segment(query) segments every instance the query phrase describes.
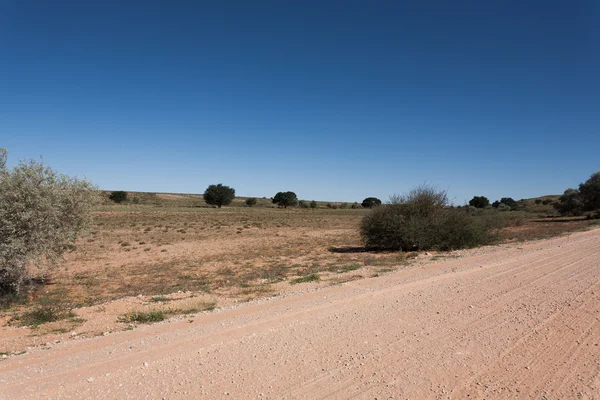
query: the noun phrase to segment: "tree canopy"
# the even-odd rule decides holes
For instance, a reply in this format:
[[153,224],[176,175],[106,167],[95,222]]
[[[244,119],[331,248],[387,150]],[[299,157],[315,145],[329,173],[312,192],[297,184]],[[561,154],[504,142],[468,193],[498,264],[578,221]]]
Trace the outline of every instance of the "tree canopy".
[[276,204],[280,207],[282,207],[286,208],[291,206],[295,206],[298,202],[298,200],[297,196],[294,192],[288,191],[286,192],[278,192],[274,197],[272,201],[275,205]]
[[369,198],[365,198],[362,203],[362,207],[367,208],[372,208],[378,206],[382,204],[382,202],[380,199],[373,197],[367,197]]
[[229,187],[222,184],[214,184],[208,186],[204,193],[204,199],[207,204],[214,205],[218,206],[220,209],[223,205],[227,205],[231,203],[235,197],[235,189]]
[[483,208],[487,207],[490,203],[489,199],[487,197],[483,196],[475,196],[469,201],[469,205],[478,208]]

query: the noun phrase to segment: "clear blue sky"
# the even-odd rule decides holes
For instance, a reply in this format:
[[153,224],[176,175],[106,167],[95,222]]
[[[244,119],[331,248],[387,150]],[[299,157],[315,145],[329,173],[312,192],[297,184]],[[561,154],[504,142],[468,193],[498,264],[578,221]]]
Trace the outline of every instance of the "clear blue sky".
[[337,201],[360,201],[369,195],[385,199],[426,181],[446,190],[459,205],[475,195],[521,198],[558,193],[581,182],[600,169],[600,1],[578,1],[191,1],[1,0],[0,5],[0,146],[8,148],[10,161],[42,155],[47,163],[65,174],[85,176],[104,189],[201,193],[210,183],[226,183],[245,196],[272,196],[278,191],[294,190],[300,198]]

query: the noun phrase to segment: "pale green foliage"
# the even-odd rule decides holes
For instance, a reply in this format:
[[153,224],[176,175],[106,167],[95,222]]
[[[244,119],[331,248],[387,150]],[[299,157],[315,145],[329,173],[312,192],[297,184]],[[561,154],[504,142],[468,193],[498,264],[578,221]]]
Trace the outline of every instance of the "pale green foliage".
[[89,211],[97,202],[99,198],[94,186],[87,181],[59,174],[39,161],[33,160],[22,161],[12,169],[6,168],[6,150],[0,148],[0,298],[12,294],[18,294],[24,283],[32,278],[33,274],[37,277],[43,277],[49,267],[53,266],[67,248],[87,226],[90,218]]

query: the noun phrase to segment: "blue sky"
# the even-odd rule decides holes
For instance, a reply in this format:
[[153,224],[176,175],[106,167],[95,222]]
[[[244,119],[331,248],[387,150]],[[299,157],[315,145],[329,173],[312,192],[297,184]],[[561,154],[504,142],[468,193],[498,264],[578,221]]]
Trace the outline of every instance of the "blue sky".
[[596,1],[283,1],[54,1],[0,0],[0,146],[8,148],[10,161],[43,155],[46,162],[63,173],[86,177],[105,189],[200,193],[211,183],[226,183],[245,196],[272,196],[278,191],[294,190],[300,198],[337,201],[359,201],[371,195],[385,199],[426,181],[446,190],[458,205],[476,196],[523,198],[558,193],[581,182],[600,169],[600,3]]

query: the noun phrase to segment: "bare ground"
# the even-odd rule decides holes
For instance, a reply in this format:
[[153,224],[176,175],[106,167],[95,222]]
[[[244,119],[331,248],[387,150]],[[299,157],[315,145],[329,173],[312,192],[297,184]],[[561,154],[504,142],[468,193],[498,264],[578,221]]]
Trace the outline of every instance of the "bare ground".
[[90,339],[66,341],[47,348],[37,347],[22,355],[12,355],[0,362],[0,398],[167,398],[362,398],[455,399],[472,398],[591,399],[600,398],[600,229],[554,239],[473,251],[469,257],[407,268],[386,275],[323,288],[290,294],[279,298],[255,301],[185,318]]

